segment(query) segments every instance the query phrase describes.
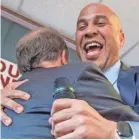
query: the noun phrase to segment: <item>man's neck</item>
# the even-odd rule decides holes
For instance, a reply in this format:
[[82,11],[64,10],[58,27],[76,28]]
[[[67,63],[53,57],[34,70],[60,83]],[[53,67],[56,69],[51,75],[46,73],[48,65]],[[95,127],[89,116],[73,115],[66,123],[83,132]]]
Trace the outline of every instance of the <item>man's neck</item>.
[[58,61],[44,61],[40,63],[39,67],[46,68],[59,67],[63,65]]

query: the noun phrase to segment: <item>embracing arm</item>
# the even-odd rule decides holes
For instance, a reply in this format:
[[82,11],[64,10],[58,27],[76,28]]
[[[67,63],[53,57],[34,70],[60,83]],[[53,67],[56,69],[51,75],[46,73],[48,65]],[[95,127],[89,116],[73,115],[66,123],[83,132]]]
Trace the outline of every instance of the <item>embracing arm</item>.
[[51,113],[52,117],[49,120],[49,122],[52,126],[52,133],[55,137],[56,138],[64,138],[68,139],[72,138],[76,139],[87,138],[85,139],[96,138],[94,139],[100,138],[98,139],[104,138],[106,139],[111,138],[115,138],[117,137],[116,130],[117,123],[112,121],[110,121],[102,117],[98,112],[88,105],[85,101],[73,99],[59,99],[54,102]]
[[13,99],[17,98],[25,100],[28,100],[30,97],[31,96],[27,93],[22,91],[16,90],[15,89],[22,84],[28,81],[29,80],[22,80],[24,81],[13,82],[8,84],[5,88],[1,90],[1,111],[0,109],[1,121],[7,126],[8,126],[12,123],[12,119],[3,111],[4,107],[8,108],[16,112],[17,113],[22,113],[24,109],[25,108],[11,99]]
[[[51,113],[51,117],[49,120],[49,122],[52,126],[52,133],[55,137],[56,138],[77,138],[75,139],[84,138],[101,138],[105,139],[104,138],[108,139],[109,138],[114,138],[112,139],[118,138],[119,140],[119,137],[116,131],[117,131],[117,123],[113,121],[108,120],[104,118],[94,109],[88,105],[85,101],[73,99],[59,99],[54,102]],[[135,138],[138,138],[138,134],[135,132],[139,132],[138,129],[139,122],[134,122],[134,128],[133,126],[133,122],[131,125]]]

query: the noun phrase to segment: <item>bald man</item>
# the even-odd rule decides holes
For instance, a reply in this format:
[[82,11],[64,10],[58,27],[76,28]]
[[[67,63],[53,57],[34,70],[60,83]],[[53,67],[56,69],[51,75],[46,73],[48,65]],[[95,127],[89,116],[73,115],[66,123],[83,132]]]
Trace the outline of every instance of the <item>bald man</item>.
[[[81,12],[78,19],[76,33],[76,43],[77,53],[83,62],[93,62],[97,64],[97,66],[101,68],[105,75],[117,91],[124,102],[128,105],[138,114],[139,112],[139,67],[128,67],[120,61],[120,50],[123,46],[125,38],[118,18],[114,12],[106,6],[101,4],[91,3],[84,8]],[[116,122],[108,120],[102,117],[96,110],[89,106],[86,102],[78,100],[65,99],[61,99],[56,101],[53,105],[51,112],[52,116],[49,120],[49,122],[52,126],[52,134],[57,138],[120,138],[118,137],[130,138],[135,135],[139,138],[136,132],[139,132],[139,122],[130,122],[130,126],[128,122]],[[3,105],[14,109],[15,111],[17,106],[21,106],[15,103],[16,102],[9,104],[4,101]],[[12,83],[10,87],[2,90],[7,93],[7,91],[12,94],[12,86],[17,84]],[[4,98],[9,100],[9,94],[5,94]],[[2,111],[3,116],[8,118],[4,112]],[[18,94],[18,91],[14,91],[14,93]],[[125,128],[129,128],[124,133]],[[77,111],[77,104],[79,109]],[[19,110],[22,111],[23,107]],[[132,135],[132,131],[135,133]]]
[[[93,62],[97,64],[101,68],[105,75],[119,94],[125,103],[131,107],[138,115],[139,113],[139,67],[134,67],[130,68],[123,64],[120,60],[120,50],[123,46],[125,38],[118,18],[112,10],[106,6],[101,4],[91,3],[84,8],[80,13],[77,23],[76,34],[76,45],[77,53],[83,62]],[[62,138],[117,138],[118,136],[126,138],[132,138],[132,132],[129,123],[125,122],[120,122],[116,123],[105,119],[101,116],[92,108],[84,102],[67,100],[59,100],[53,105],[52,112],[52,116],[49,120],[53,127],[53,133],[55,137]],[[139,127],[139,122],[129,122],[134,130],[134,134],[138,137]],[[76,110],[76,104],[79,104],[78,108],[82,108],[78,113]],[[64,104],[68,104],[69,108],[65,108]],[[121,129],[127,130],[125,132],[121,130]],[[71,116],[68,119],[67,116]],[[59,112],[59,108],[61,109]],[[118,131],[118,133],[115,132]]]

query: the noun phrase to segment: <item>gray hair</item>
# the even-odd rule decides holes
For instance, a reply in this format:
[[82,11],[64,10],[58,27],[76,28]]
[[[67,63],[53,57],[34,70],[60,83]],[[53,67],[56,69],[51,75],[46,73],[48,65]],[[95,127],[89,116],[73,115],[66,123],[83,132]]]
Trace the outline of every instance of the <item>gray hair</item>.
[[62,51],[65,50],[67,55],[67,60],[68,62],[68,57],[69,55],[67,46],[63,39],[53,30],[48,29],[44,28],[41,28],[41,29],[34,31],[31,32],[20,39],[17,44],[16,49],[17,64],[20,71],[22,73],[29,71],[34,68],[39,66],[40,62],[44,61],[48,61],[57,60],[59,57]]

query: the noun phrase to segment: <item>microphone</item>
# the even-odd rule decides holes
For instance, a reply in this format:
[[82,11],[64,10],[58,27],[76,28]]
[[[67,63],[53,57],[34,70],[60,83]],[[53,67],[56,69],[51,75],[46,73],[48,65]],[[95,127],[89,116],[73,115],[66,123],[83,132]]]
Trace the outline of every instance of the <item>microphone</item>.
[[53,97],[56,101],[56,99],[65,98],[75,99],[75,93],[73,88],[70,83],[69,79],[65,77],[60,77],[56,79],[54,83],[54,91],[55,91],[53,95]]

